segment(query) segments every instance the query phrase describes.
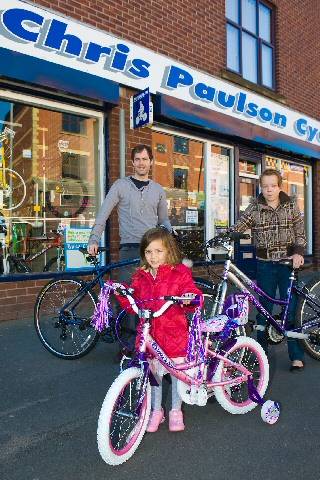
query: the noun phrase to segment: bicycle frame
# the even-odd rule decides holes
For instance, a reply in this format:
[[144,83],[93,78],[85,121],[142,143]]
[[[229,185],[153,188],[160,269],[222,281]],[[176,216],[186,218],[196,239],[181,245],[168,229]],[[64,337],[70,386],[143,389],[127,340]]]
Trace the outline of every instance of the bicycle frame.
[[[318,309],[320,318],[320,304],[310,295],[304,292],[302,288],[295,284],[297,280],[295,270],[290,271],[289,284],[287,291],[287,297],[283,299],[272,298],[261,289],[255,282],[250,279],[237,267],[232,263],[231,258],[233,247],[229,245],[225,247],[228,253],[228,259],[225,261],[222,279],[222,291],[219,302],[219,313],[221,313],[223,308],[227,287],[227,279],[245,294],[250,302],[266,319],[268,323],[272,325],[279,334],[293,338],[307,339],[309,335],[302,333],[302,327],[292,328],[288,328],[288,312],[289,306],[293,293],[305,299],[308,305]],[[275,305],[283,306],[280,319],[279,321],[267,311],[248,289],[246,286],[261,297],[263,297],[270,301]],[[310,328],[317,326],[320,327],[320,321],[313,319],[303,325],[303,329]]]
[[104,283],[103,278],[105,274],[115,269],[131,265],[138,263],[139,259],[130,259],[123,261],[119,262],[105,265],[106,266],[99,266],[96,262],[94,265],[94,270],[93,275],[96,275],[94,279],[89,282],[83,282],[83,287],[78,291],[77,295],[73,297],[70,301],[65,304],[60,311],[60,316],[64,315],[71,305],[73,309],[78,305],[84,296],[86,294],[94,288],[98,283],[101,289]]
[[[137,355],[129,363],[128,367],[135,366],[141,368],[143,375],[143,384],[147,385],[147,378],[152,386],[157,386],[158,382],[150,366],[149,362],[150,358],[156,358],[165,369],[169,373],[187,385],[198,388],[202,386],[207,390],[223,386],[233,385],[247,381],[248,385],[248,393],[251,400],[258,404],[263,405],[264,401],[260,396],[254,384],[252,372],[243,366],[225,357],[226,352],[232,348],[237,343],[237,339],[229,337],[230,330],[236,328],[236,323],[229,319],[220,333],[216,334],[216,340],[222,340],[222,345],[218,345],[216,351],[209,350],[211,341],[209,331],[204,336],[204,340],[202,340],[200,335],[194,345],[200,346],[199,351],[202,351],[195,360],[187,361],[183,363],[176,363],[170,358],[165,353],[150,333],[151,323],[154,314],[149,310],[145,309],[138,309],[139,318],[143,320],[142,331]],[[227,380],[220,382],[212,380],[216,371],[220,361],[222,361],[226,367],[232,367],[242,374],[235,379]],[[195,332],[199,327],[199,319],[195,313],[189,335],[195,339]],[[187,373],[187,371],[196,367],[200,367],[195,377],[193,374],[195,372]],[[194,352],[188,352],[187,356],[194,356]]]
[[62,249],[61,244],[61,239],[60,234],[59,236],[52,238],[49,239],[45,237],[41,240],[49,243],[48,244],[48,245],[44,247],[38,252],[37,252],[32,255],[29,256],[24,260],[28,263],[30,263],[48,251],[53,248],[56,248],[58,256],[61,256],[62,254],[63,253],[58,250]]

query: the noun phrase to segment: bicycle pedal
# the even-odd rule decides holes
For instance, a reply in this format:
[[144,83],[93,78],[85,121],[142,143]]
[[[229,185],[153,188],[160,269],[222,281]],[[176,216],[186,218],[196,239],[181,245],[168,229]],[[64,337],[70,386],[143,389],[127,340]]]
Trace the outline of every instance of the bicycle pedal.
[[112,332],[105,331],[107,332],[103,333],[102,333],[100,337],[102,341],[103,341],[110,344],[113,343],[114,343],[118,340],[117,339],[116,335]]

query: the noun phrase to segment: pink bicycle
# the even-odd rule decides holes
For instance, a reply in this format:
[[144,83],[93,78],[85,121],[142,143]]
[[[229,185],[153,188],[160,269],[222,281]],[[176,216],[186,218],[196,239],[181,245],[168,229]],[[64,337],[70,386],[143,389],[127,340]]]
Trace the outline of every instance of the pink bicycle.
[[168,296],[160,298],[166,303],[156,312],[143,308],[143,301],[133,298],[133,291],[118,283],[106,282],[100,296],[100,301],[92,321],[98,330],[104,328],[108,323],[110,294],[114,292],[121,295],[125,295],[142,322],[142,331],[138,349],[135,356],[115,380],[109,389],[103,402],[98,420],[97,439],[100,455],[107,464],[120,465],[131,457],[139,445],[145,432],[150,413],[151,403],[151,392],[150,385],[158,385],[156,375],[150,367],[150,361],[156,358],[167,371],[178,379],[178,392],[185,403],[201,406],[206,405],[208,398],[214,395],[221,407],[233,414],[243,414],[253,410],[257,404],[261,405],[261,417],[266,422],[272,424],[279,420],[280,408],[277,402],[263,399],[269,380],[269,367],[267,358],[261,346],[253,338],[232,336],[232,331],[247,320],[246,300],[241,297],[232,296],[226,303],[225,313],[209,320],[203,320],[201,314],[202,299],[197,296],[188,297],[197,307],[190,323],[189,339],[185,364],[176,364],[167,356],[150,334],[150,329],[153,319],[160,316],[175,303],[182,304],[187,297]]

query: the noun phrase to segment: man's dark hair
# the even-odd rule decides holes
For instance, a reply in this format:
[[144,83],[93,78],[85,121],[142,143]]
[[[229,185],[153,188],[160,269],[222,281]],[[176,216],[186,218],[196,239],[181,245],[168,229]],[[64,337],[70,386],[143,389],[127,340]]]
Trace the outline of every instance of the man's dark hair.
[[266,176],[276,176],[278,180],[278,187],[281,187],[283,179],[282,178],[280,171],[276,170],[277,169],[267,168],[269,169],[265,169],[260,176],[260,177],[259,181],[261,186],[262,182],[262,178]]
[[137,153],[141,153],[144,150],[146,150],[151,161],[152,159],[153,161],[153,155],[152,148],[148,145],[142,144],[138,144],[132,149],[131,154],[131,160],[134,161],[134,158]]

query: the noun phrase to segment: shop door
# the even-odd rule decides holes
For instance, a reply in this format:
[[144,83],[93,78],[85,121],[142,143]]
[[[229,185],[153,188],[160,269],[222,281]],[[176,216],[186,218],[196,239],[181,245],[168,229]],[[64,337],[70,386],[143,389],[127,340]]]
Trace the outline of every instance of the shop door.
[[[252,200],[256,199],[259,193],[259,177],[257,174],[257,166],[254,162],[239,161],[239,215],[241,215],[249,205]],[[251,238],[247,240],[241,240],[235,243],[235,263],[243,272],[251,278],[255,278],[256,272],[256,261],[251,229],[246,232],[250,234]]]

